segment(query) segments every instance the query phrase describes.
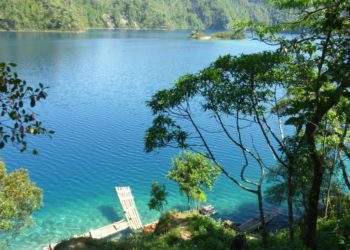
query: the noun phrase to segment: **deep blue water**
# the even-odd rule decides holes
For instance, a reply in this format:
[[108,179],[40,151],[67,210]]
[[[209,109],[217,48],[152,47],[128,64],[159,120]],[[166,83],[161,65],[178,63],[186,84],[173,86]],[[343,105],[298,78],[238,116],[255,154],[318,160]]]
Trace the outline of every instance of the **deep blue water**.
[[[266,45],[255,41],[193,41],[185,39],[189,33],[185,31],[93,31],[79,34],[61,33],[0,33],[0,61],[4,61],[17,63],[20,77],[33,84],[42,82],[49,86],[48,99],[42,102],[37,110],[46,127],[57,131],[53,138],[32,138],[30,145],[39,149],[39,156],[34,156],[28,153],[22,154],[10,146],[0,151],[0,156],[6,163],[9,171],[21,167],[28,169],[31,177],[44,191],[44,207],[34,215],[35,224],[11,242],[11,249],[40,249],[48,243],[57,241],[105,225],[123,217],[114,189],[115,186],[128,185],[132,188],[140,214],[144,223],[150,222],[156,219],[158,214],[148,210],[149,190],[152,179],[167,184],[170,195],[167,209],[186,207],[186,199],[179,194],[176,185],[164,179],[171,162],[171,158],[179,152],[174,149],[164,149],[147,155],[143,150],[143,140],[145,131],[151,123],[153,117],[144,103],[158,90],[169,87],[177,78],[186,73],[194,73],[207,66],[220,55],[229,54],[251,53],[270,48]],[[209,194],[208,202],[214,205],[219,211],[221,216],[232,216],[236,221],[240,222],[258,213],[255,197],[239,188],[223,176],[217,183],[213,192]],[[241,165],[241,153],[222,140],[220,136],[212,135],[210,140],[220,160],[232,174],[237,176]],[[265,160],[272,162],[271,156],[262,139],[255,136],[254,126],[249,133],[254,136],[254,142]],[[198,121],[210,127],[212,123],[207,116],[197,115]],[[253,178],[257,176],[256,168],[252,167],[249,174]]]

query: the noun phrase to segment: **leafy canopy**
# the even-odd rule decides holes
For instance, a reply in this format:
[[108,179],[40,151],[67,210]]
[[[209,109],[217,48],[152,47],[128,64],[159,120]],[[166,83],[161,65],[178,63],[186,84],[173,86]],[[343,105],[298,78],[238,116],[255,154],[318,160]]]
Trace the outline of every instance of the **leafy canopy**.
[[152,209],[160,212],[161,211],[162,211],[164,207],[167,202],[166,198],[168,194],[168,192],[166,192],[166,188],[164,184],[161,185],[157,182],[153,182],[151,186],[151,190],[150,192],[151,198],[148,204],[149,209]]
[[29,178],[27,170],[19,169],[7,174],[6,168],[4,163],[0,161],[0,231],[7,231],[18,232],[19,229],[31,225],[32,221],[31,214],[42,206],[42,190],[35,185]]
[[[16,66],[15,64],[0,63],[0,149],[4,148],[6,144],[10,142],[14,145],[19,148],[21,152],[25,151],[27,148],[27,137],[34,135],[52,135],[54,131],[48,131],[43,127],[41,122],[37,120],[37,114],[31,109],[36,106],[37,102],[46,98],[47,94],[44,85],[40,83],[38,87],[34,88],[26,83],[27,82],[19,78],[17,73],[13,71]],[[33,154],[38,153],[34,149]]]
[[[350,157],[349,135],[350,115],[349,103],[350,93],[350,38],[350,6],[348,0],[291,1],[284,0],[272,2],[281,9],[293,8],[299,18],[294,22],[271,26],[250,21],[241,21],[230,25],[235,30],[250,30],[261,40],[276,46],[274,51],[268,51],[246,55],[233,56],[229,55],[221,57],[197,74],[188,74],[182,77],[170,88],[156,92],[148,103],[155,117],[152,126],[147,130],[145,146],[147,152],[160,147],[179,147],[194,150],[205,150],[209,158],[213,160],[227,177],[244,189],[256,193],[261,192],[261,187],[264,176],[264,165],[257,148],[247,144],[247,137],[260,133],[277,162],[277,168],[282,184],[276,187],[277,192],[288,192],[288,200],[292,201],[300,194],[304,196],[305,219],[303,236],[305,246],[315,248],[316,227],[321,190],[325,175],[331,173],[332,158]],[[239,180],[228,173],[227,166],[221,166],[215,158],[215,150],[206,136],[211,132],[197,117],[198,114],[214,119],[218,128],[213,133],[221,133],[236,146],[241,149],[243,166]],[[260,168],[260,182],[245,179],[244,172],[252,159],[256,161]],[[278,33],[286,30],[299,33],[286,37]],[[282,189],[288,175],[288,189]],[[242,185],[251,184],[255,189]],[[283,199],[284,193],[277,200]],[[262,208],[261,201],[258,208]]]
[[179,156],[175,157],[172,161],[172,167],[168,173],[167,178],[174,181],[178,183],[180,192],[185,194],[189,200],[193,200],[197,202],[202,202],[206,200],[206,195],[204,189],[212,190],[214,183],[218,178],[220,174],[220,169],[216,166],[203,155],[198,153],[194,153],[187,151],[183,151]]
[[[266,111],[266,102],[274,102],[274,87],[282,85],[282,73],[284,65],[289,61],[289,58],[276,52],[264,52],[238,56],[226,55],[220,57],[208,67],[204,69],[197,74],[187,74],[177,80],[172,88],[158,91],[147,104],[151,109],[155,116],[152,126],[147,130],[145,140],[145,150],[148,152],[160,147],[170,146],[174,143],[181,148],[187,148],[191,146],[192,142],[189,129],[177,124],[181,120],[186,120],[193,124],[194,122],[189,118],[195,110],[209,113],[213,116],[226,115],[235,116],[237,111],[247,118],[256,112],[259,113]],[[200,100],[200,105],[193,104]],[[219,127],[222,126],[217,118],[217,120]]]

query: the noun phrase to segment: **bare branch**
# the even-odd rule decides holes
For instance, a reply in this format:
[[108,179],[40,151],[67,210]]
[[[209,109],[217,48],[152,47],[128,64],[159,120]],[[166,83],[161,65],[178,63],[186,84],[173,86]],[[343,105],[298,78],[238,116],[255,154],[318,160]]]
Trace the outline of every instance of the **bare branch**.
[[279,106],[277,100],[276,91],[277,93],[277,85],[275,86],[274,95],[274,101],[275,105],[273,106],[276,108],[277,118],[278,118],[279,130],[281,135],[282,141],[285,137],[282,124],[282,119],[280,113]]
[[[239,113],[237,110],[236,120],[237,134],[238,132],[239,143],[242,145],[241,150],[245,160],[245,164],[241,170],[241,179],[248,183],[253,184],[260,187],[261,183],[257,183],[249,180],[244,177],[244,174],[246,169],[248,165],[248,159],[246,154],[247,154],[246,150],[247,150],[243,145],[243,143],[240,126],[239,123]],[[255,155],[251,153],[250,155],[253,155],[253,157],[259,164],[259,161],[257,157],[255,157]],[[243,149],[244,147],[245,149],[245,150]],[[250,152],[249,149],[248,151]]]
[[266,141],[268,146],[272,152],[274,156],[283,166],[288,167],[286,164],[277,153],[274,147],[273,147],[271,142],[264,128],[260,119],[260,117],[256,109],[256,107],[254,104],[254,110],[257,121],[261,130]]
[[[247,153],[253,157],[254,159],[258,161],[257,157],[253,154],[250,150],[243,146],[242,141],[240,136],[241,134],[239,129],[239,125],[238,123],[236,124],[238,132],[239,138],[240,138],[240,142],[236,141],[228,131],[225,125],[222,120],[220,115],[216,112],[215,112],[217,119],[218,120],[220,125],[224,131],[226,135],[230,140],[232,142],[238,147],[240,148],[244,156],[245,162],[241,170],[241,179],[247,183],[257,186],[259,186],[259,184],[249,180],[244,177],[244,173],[246,168],[248,165],[248,160],[246,154]],[[238,119],[239,121],[239,116],[237,113],[236,118],[236,123]]]
[[236,184],[243,189],[249,192],[256,193],[257,193],[257,190],[252,189],[248,187],[247,187],[241,183],[235,178],[228,173],[217,160],[205,139],[202,133],[197,125],[194,121],[191,115],[190,107],[188,101],[187,103],[187,107],[186,111],[191,122],[191,123],[197,132],[201,139],[210,157],[214,162],[221,170],[226,177],[227,177]]
[[259,153],[255,146],[255,144],[252,136],[251,135],[252,145],[257,155],[259,160],[258,162],[260,169],[260,174],[259,185],[261,185],[263,181],[265,173],[264,172],[264,168],[266,167],[263,161],[262,162],[262,158]]

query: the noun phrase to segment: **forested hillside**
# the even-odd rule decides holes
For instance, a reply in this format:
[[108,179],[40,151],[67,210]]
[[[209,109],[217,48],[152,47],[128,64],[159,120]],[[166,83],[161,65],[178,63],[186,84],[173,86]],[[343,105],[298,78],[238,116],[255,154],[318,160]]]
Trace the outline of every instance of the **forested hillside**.
[[222,29],[231,21],[239,19],[251,19],[273,24],[281,20],[285,20],[286,15],[272,8],[266,4],[264,0],[24,0],[0,0],[0,29],[7,30],[83,30],[89,28],[145,28],[170,29],[203,28]]

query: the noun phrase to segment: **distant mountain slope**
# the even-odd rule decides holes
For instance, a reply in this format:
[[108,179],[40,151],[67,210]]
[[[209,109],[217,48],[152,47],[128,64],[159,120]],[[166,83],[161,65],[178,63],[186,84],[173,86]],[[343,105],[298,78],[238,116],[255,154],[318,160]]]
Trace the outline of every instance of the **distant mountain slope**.
[[286,19],[287,15],[276,10],[267,5],[264,0],[0,0],[0,29],[11,30],[83,30],[89,28],[116,28],[169,29],[202,28],[222,29],[230,22],[239,19],[251,19],[260,21],[271,24]]

